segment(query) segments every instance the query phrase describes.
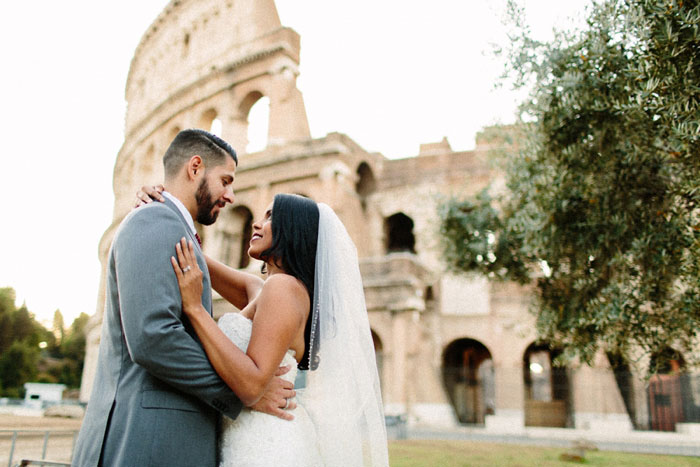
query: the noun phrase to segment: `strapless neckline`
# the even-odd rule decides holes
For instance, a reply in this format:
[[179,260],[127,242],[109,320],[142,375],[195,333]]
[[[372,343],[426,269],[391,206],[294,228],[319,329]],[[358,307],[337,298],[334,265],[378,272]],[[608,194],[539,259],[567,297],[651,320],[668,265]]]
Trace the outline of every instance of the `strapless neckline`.
[[[253,325],[253,321],[241,314],[236,312],[223,314],[219,319],[218,326],[231,341],[240,349],[246,353],[249,344]],[[292,349],[288,349],[286,352],[280,365],[289,365],[291,370],[281,377],[293,383],[297,374],[297,367],[296,352]]]

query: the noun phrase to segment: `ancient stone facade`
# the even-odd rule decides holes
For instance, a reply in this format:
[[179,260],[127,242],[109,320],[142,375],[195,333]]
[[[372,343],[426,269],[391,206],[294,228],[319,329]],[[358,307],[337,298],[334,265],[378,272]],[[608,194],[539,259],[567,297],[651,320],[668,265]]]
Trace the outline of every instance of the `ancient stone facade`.
[[[478,137],[475,151],[453,152],[447,140],[421,146],[418,156],[395,160],[367,151],[347,136],[336,132],[319,139],[311,139],[301,92],[296,87],[300,51],[298,33],[281,25],[273,0],[173,0],[148,29],[134,55],[126,88],[127,109],[125,139],[114,168],[115,218],[101,240],[99,253],[104,268],[113,233],[132,206],[136,190],[143,184],[162,180],[161,156],[179,130],[192,127],[209,129],[218,121],[221,135],[239,151],[240,162],[235,183],[236,204],[223,211],[216,225],[199,227],[206,253],[231,265],[257,273],[261,267],[245,255],[253,218],[259,217],[277,192],[298,193],[329,204],[340,216],[357,245],[387,414],[405,416],[410,423],[451,426],[461,423],[478,424],[503,430],[535,425],[606,429],[629,429],[648,418],[646,390],[638,380],[625,393],[602,354],[595,368],[561,369],[552,367],[552,353],[544,346],[536,346],[528,290],[509,284],[492,284],[483,279],[462,277],[446,273],[441,259],[436,208],[445,196],[474,194],[499,177],[489,162],[490,143]],[[249,110],[263,96],[269,98],[268,145],[263,151],[245,154]],[[94,376],[104,301],[101,297],[91,323],[81,397],[87,401]],[[215,316],[234,309],[219,298],[215,306]],[[624,401],[633,405],[636,420],[630,420]],[[104,296],[104,271],[100,295]]]

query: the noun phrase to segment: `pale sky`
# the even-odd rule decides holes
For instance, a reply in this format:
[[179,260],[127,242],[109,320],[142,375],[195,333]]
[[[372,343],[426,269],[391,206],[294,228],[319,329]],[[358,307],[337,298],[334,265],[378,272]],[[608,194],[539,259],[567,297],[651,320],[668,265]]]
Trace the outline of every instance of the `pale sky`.
[[[0,21],[0,39],[3,65],[0,80],[3,149],[0,176],[0,287],[12,287],[17,291],[18,305],[24,301],[37,318],[50,323],[55,309],[61,309],[67,325],[82,312],[93,314],[96,308],[100,271],[97,249],[100,238],[113,219],[112,170],[123,140],[124,86],[132,54],[144,31],[168,2],[164,0],[124,0],[117,2],[40,0],[5,4]],[[488,124],[513,122],[517,96],[507,90],[492,87],[503,67],[489,55],[490,43],[506,40],[501,22],[504,1],[436,0],[432,1],[366,0],[276,0],[281,22],[301,34],[301,60],[298,86],[304,97],[313,138],[335,131],[346,134],[367,150],[380,152],[391,158],[415,156],[421,143],[436,142],[446,136],[455,150],[472,149],[476,132]],[[546,39],[552,27],[580,15],[587,0],[525,0],[527,16],[537,36]]]

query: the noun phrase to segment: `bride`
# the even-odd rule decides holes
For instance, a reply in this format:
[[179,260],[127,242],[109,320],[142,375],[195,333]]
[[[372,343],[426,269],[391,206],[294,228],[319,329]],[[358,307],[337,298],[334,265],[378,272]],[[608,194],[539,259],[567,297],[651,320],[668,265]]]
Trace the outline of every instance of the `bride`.
[[296,195],[278,194],[254,229],[248,252],[250,256],[263,261],[268,277],[263,283],[257,276],[239,271],[207,258],[213,288],[242,311],[221,316],[217,325],[201,304],[202,272],[197,265],[192,244],[176,244],[176,256],[171,259],[181,292],[183,307],[216,371],[248,408],[258,400],[280,365],[291,365],[293,369],[282,377],[298,383],[297,369],[303,372],[306,387],[297,387],[296,407],[290,405],[293,422],[245,408],[235,421],[224,417],[219,445],[221,466],[388,466],[386,435],[377,370],[355,247],[342,223],[330,207]]

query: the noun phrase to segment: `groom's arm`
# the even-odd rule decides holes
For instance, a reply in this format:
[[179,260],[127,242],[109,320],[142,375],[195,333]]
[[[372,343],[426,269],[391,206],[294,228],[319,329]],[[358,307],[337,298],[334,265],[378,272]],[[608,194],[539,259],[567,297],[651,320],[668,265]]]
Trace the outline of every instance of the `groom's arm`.
[[121,228],[113,249],[115,259],[122,325],[130,358],[157,378],[182,391],[191,394],[231,418],[235,418],[241,410],[242,403],[215,372],[200,345],[186,330],[182,320],[180,291],[169,259],[175,252],[175,245],[185,234],[184,226],[178,216],[165,205],[154,206],[132,213],[130,218]]

